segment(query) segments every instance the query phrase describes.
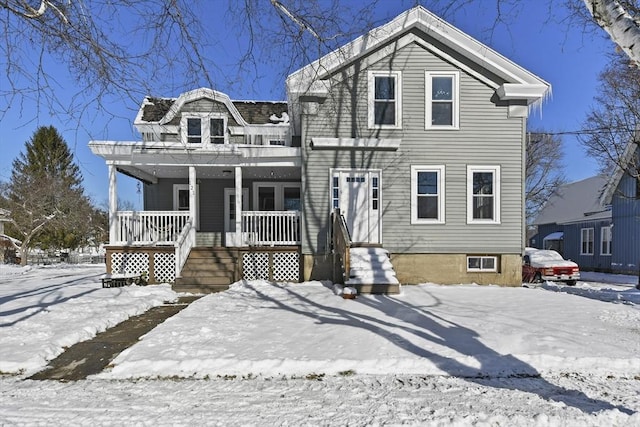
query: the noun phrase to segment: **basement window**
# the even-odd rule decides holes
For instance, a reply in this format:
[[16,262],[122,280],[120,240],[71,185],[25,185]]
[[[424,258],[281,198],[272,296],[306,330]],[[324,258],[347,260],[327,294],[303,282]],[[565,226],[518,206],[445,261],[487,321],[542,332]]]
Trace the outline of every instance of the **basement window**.
[[467,256],[467,272],[497,272],[498,256]]

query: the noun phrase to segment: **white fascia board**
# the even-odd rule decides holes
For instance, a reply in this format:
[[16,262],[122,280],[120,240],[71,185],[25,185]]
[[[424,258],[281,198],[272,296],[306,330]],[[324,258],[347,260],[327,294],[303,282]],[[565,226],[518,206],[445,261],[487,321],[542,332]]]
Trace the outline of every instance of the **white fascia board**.
[[90,141],[88,145],[93,154],[100,156],[107,160],[112,160],[130,157],[134,149],[140,145],[140,142],[132,141]]
[[230,126],[229,128],[230,132],[234,135],[278,135],[285,136],[289,130],[290,124],[262,124],[260,125],[236,126]]
[[164,125],[172,120],[181,110],[185,103],[197,100],[197,99],[206,98],[223,103],[228,109],[238,124],[244,126],[248,125],[228,96],[226,94],[207,88],[200,88],[181,94],[173,104],[165,116],[160,120],[159,124]]
[[238,149],[240,155],[244,158],[253,158],[257,159],[266,158],[282,158],[293,159],[294,164],[299,165],[301,161],[301,149],[297,147],[269,146],[245,146]]
[[395,138],[324,138],[312,137],[312,149],[348,149],[371,150],[396,150],[400,147],[401,139]]
[[227,164],[231,161],[238,164],[250,163],[259,165],[262,159],[267,159],[271,162],[275,159],[282,159],[283,165],[296,166],[301,165],[301,151],[300,147],[239,146],[230,144],[228,145],[214,146],[208,149],[198,148],[175,147],[171,149],[163,148],[137,148],[133,150],[127,160],[132,164],[177,165],[206,165]]
[[339,68],[367,54],[379,46],[413,27],[419,28],[430,36],[462,54],[508,82],[525,83],[545,86],[548,90],[551,86],[543,80],[458,29],[420,6],[416,6],[412,9],[403,13],[388,23],[374,29],[365,35],[360,37],[293,73],[287,79],[287,91],[296,93],[305,92],[311,85],[313,81],[324,78]]
[[526,100],[528,105],[544,99],[549,95],[550,86],[542,84],[518,83],[505,83],[496,90],[496,93],[500,99],[504,101],[515,100]]

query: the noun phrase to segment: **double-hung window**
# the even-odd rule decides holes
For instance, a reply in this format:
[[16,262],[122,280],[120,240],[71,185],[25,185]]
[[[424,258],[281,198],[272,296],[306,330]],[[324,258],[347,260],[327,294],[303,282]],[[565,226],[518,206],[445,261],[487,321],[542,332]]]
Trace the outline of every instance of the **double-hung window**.
[[479,223],[492,224],[496,224],[500,223],[500,166],[467,166],[467,223],[471,224]]
[[401,115],[401,72],[379,71],[371,71],[368,75],[368,94],[369,98],[368,123],[370,128],[401,128],[402,124]]
[[431,72],[427,71],[425,74],[425,93],[426,97],[425,108],[425,129],[459,129],[459,72]]
[[594,228],[581,228],[581,255],[594,255]]
[[612,230],[611,226],[606,226],[601,228],[601,255],[611,255]]
[[444,215],[444,166],[419,166],[415,165],[411,167],[411,224],[430,223],[444,223],[445,220]]
[[226,141],[226,116],[220,114],[210,113],[189,113],[182,116],[180,125],[181,129],[182,141],[188,144],[224,144]]
[[198,143],[198,144],[202,142],[202,120],[199,118],[186,118],[186,142],[190,144]]
[[209,127],[209,131],[210,143],[215,144],[224,144],[225,140],[225,120],[222,118],[213,118],[209,119]]

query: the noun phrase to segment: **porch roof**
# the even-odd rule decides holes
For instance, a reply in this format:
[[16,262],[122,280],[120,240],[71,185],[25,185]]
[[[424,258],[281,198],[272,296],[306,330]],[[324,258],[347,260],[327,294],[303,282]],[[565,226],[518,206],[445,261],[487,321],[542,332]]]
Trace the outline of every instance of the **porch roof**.
[[232,144],[213,146],[209,149],[193,149],[162,143],[146,143],[134,141],[90,141],[89,146],[93,153],[103,158],[108,163],[116,166],[119,171],[146,182],[155,182],[159,178],[183,178],[187,176],[188,166],[195,166],[197,176],[201,178],[225,178],[233,176],[233,167],[239,166],[243,168],[243,176],[247,178],[276,178],[299,179],[301,175],[301,152],[299,147],[267,146],[248,146]]

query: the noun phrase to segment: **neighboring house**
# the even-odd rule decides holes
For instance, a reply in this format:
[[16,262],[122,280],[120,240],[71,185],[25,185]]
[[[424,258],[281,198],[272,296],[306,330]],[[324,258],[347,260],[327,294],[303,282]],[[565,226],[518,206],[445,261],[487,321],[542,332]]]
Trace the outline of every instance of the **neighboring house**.
[[533,224],[537,226],[538,234],[529,241],[531,246],[542,249],[553,249],[562,254],[566,259],[570,259],[579,264],[581,270],[610,271],[612,266],[613,241],[612,232],[614,230],[611,205],[603,203],[602,197],[607,183],[607,178],[600,176],[590,178],[564,185],[558,188],[541,209]]
[[[176,286],[209,288],[243,278],[283,280],[329,279],[377,292],[393,292],[391,285],[427,282],[520,285],[525,232],[523,192],[526,121],[531,106],[540,104],[550,91],[549,84],[419,6],[290,75],[286,83],[287,103],[234,101],[224,94],[210,89],[197,89],[173,99],[145,99],[134,124],[143,138],[141,142],[90,141],[91,151],[107,160],[110,179],[110,245],[107,249],[107,267],[111,272],[150,271],[151,281],[176,280]],[[117,171],[144,181],[144,212],[117,212]],[[216,272],[207,270],[212,264],[223,266]]]
[[[619,166],[609,180],[602,196],[602,203],[610,204],[612,212],[611,259],[611,270],[617,273],[640,274],[640,186],[637,179],[624,172]],[[630,167],[640,164],[637,149],[631,149],[627,157]],[[629,147],[637,147],[637,142],[632,142]],[[635,137],[640,141],[640,130]]]

